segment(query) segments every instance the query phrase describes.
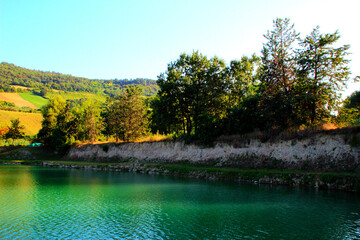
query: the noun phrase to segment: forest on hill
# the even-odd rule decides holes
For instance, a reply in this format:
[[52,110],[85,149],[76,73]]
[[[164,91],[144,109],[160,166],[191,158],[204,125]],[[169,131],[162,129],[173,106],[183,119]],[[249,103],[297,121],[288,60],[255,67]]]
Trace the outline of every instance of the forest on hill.
[[144,96],[152,96],[156,94],[158,90],[158,87],[155,80],[143,78],[130,79],[120,79],[106,80],[90,79],[53,72],[48,72],[35,70],[31,70],[17,66],[13,64],[2,62],[0,65],[0,91],[7,92],[18,92],[25,91],[14,87],[14,85],[26,87],[41,91],[58,90],[72,92],[85,92],[97,94],[105,94],[109,96],[115,96],[121,94],[126,86],[138,86],[142,89]]

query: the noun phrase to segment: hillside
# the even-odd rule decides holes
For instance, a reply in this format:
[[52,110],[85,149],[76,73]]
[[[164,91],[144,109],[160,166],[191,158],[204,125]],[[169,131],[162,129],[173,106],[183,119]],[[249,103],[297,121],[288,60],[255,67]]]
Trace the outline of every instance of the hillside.
[[3,125],[9,125],[11,120],[19,118],[21,125],[25,125],[25,130],[24,128],[25,134],[26,134],[31,136],[37,134],[41,127],[41,122],[43,118],[41,114],[42,113],[30,113],[20,112],[8,111],[0,110],[0,126]]
[[16,107],[20,107],[18,108],[24,107],[28,107],[33,109],[37,109],[38,107],[34,104],[29,101],[30,100],[25,100],[20,94],[16,93],[0,93],[0,100],[2,101],[11,102],[9,103],[14,103]]
[[138,86],[142,89],[145,96],[154,96],[158,90],[158,86],[154,80],[142,78],[131,79],[131,80],[126,79],[118,80],[119,79],[109,80],[90,79],[53,72],[49,72],[36,70],[32,70],[20,67],[13,64],[2,62],[0,65],[0,90],[5,92],[26,91],[26,89],[12,86],[14,85],[31,88],[39,90],[58,90],[72,92],[83,92],[99,94],[105,94],[110,96],[119,95],[127,85],[134,85]]

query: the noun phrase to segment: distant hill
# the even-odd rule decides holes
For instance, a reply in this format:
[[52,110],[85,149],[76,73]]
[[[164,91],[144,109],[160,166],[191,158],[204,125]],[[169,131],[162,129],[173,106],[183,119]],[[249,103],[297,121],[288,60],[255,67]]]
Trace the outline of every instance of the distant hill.
[[158,88],[155,80],[148,79],[144,78],[128,79],[101,80],[97,79],[91,79],[79,77],[53,72],[49,72],[36,70],[32,70],[20,67],[10,63],[2,62],[0,65],[0,91],[9,92],[17,92],[26,91],[26,89],[12,86],[13,85],[25,87],[40,91],[57,90],[71,92],[85,92],[97,94],[105,94],[111,96],[119,95],[126,86],[133,85],[138,86],[143,89],[143,94],[146,96],[151,96],[156,95]]

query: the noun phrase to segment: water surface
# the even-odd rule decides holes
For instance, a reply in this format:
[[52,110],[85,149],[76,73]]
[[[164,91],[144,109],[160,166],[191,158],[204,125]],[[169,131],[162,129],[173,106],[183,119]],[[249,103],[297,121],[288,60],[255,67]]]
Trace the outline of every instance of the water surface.
[[318,191],[306,189],[297,189],[280,186],[220,183],[213,183],[167,177],[125,173],[84,170],[46,168],[26,166],[0,166],[0,239],[177,239],[360,239],[360,195],[334,191]]

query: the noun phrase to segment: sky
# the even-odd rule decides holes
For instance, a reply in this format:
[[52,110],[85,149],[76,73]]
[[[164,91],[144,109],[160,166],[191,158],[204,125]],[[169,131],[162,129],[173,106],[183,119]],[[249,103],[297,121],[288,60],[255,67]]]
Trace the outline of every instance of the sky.
[[[177,59],[183,53],[190,53],[195,50],[209,57],[217,56],[229,64],[231,60],[239,59],[244,55],[250,56],[254,53],[260,56],[262,47],[266,40],[263,35],[269,30],[273,30],[273,20],[277,18],[289,18],[295,25],[295,30],[305,37],[319,24],[321,33],[332,33],[338,30],[341,36],[338,46],[348,43],[351,47],[349,51],[350,68],[354,76],[360,75],[360,33],[359,29],[360,17],[358,11],[360,4],[359,0],[304,0],[300,1],[280,0],[134,0],[0,0],[0,62],[6,62],[30,69],[56,72],[94,79],[102,79],[147,78],[156,79],[159,74],[166,71],[167,64]],[[348,84],[348,90],[342,95],[346,96],[356,90],[360,90],[360,83]]]

